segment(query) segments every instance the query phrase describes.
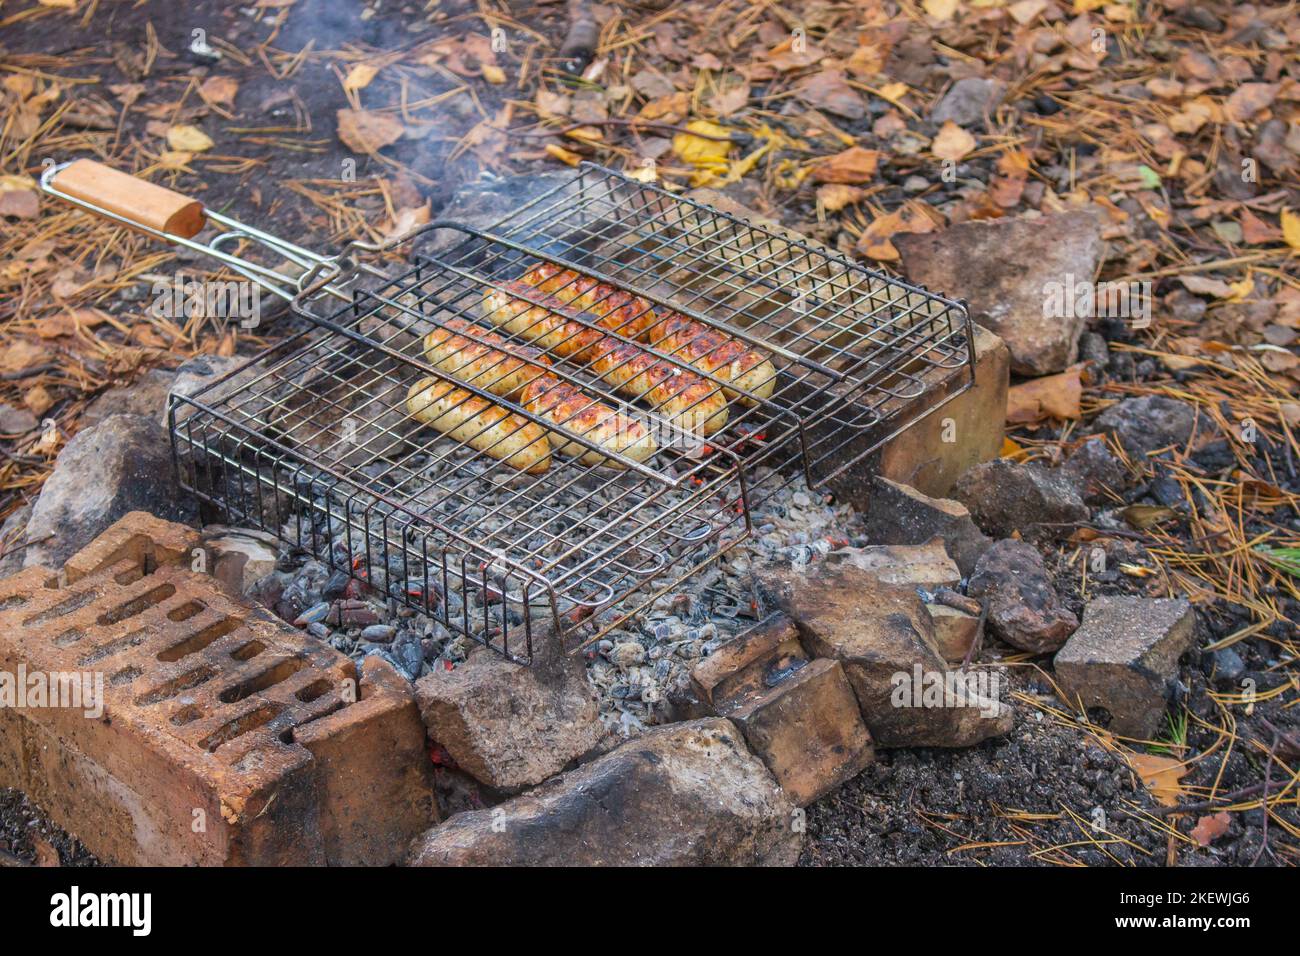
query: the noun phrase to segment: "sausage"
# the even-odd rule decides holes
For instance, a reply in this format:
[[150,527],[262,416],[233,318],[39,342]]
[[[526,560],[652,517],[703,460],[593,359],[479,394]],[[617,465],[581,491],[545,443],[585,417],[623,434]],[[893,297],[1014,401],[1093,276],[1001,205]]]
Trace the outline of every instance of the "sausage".
[[[689,371],[654,356],[635,345],[621,341],[565,316],[566,304],[521,281],[506,284],[504,291],[490,288],[484,292],[484,316],[495,325],[528,340],[561,357],[583,363],[622,395],[643,400],[683,430],[707,437],[725,426],[728,416],[725,396],[715,386]],[[528,294],[545,303],[545,307],[515,296]]]
[[[431,365],[455,377],[505,398],[516,399],[530,382],[550,376],[546,369],[551,363],[539,350],[511,343],[496,334],[462,319],[450,318],[445,322],[446,328],[437,328],[424,338],[424,355]],[[459,332],[475,335],[477,340]]]
[[[550,360],[527,346],[520,346],[464,320],[452,318],[445,323],[448,328],[433,331],[425,338],[425,355],[430,364],[503,397],[515,398],[529,411],[563,429],[577,433],[610,452],[622,454],[637,461],[645,461],[659,449],[652,434],[641,422],[585,395],[582,391],[544,370]],[[565,437],[556,431],[547,433],[553,450],[588,464],[623,468],[622,464]],[[458,333],[474,334],[476,341]]]
[[[659,319],[640,340],[667,354],[678,357],[696,369],[712,375],[722,381],[733,383],[761,400],[769,399],[775,389],[776,371],[773,363],[759,352],[735,338],[707,325],[670,311],[661,313]],[[747,404],[755,404],[745,395],[723,388],[729,399],[740,399]]]
[[551,466],[550,445],[545,428],[487,400],[439,379],[426,376],[412,384],[407,394],[407,411],[416,419],[473,448],[529,474],[541,474]]
[[[671,311],[655,313],[649,301],[577,272],[547,263],[541,263],[526,271],[520,280],[553,296],[561,301],[594,315],[601,326],[680,358],[687,364],[720,380],[732,382],[761,399],[769,399],[775,387],[776,371],[770,360],[731,335]],[[724,389],[727,399],[745,398],[736,392]]]

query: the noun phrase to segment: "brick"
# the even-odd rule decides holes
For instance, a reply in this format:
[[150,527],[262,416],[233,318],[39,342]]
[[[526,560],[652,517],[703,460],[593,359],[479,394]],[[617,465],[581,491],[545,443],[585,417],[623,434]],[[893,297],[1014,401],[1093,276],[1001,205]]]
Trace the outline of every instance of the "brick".
[[[416,760],[418,713],[409,689],[381,674],[363,676],[358,695],[356,667],[349,659],[266,613],[239,603],[207,576],[188,570],[193,531],[131,512],[71,559],[61,574],[35,566],[0,582],[0,669],[10,674],[91,672],[103,678],[103,714],[65,707],[0,707],[0,785],[20,788],[106,862],[125,865],[300,864],[394,861],[408,840],[434,818],[428,801],[418,802],[421,779],[428,794],[427,760]],[[366,799],[406,793],[416,809],[374,803],[362,814]]]
[[1155,599],[1132,596],[1104,596],[1093,599],[1085,609],[1083,622],[1056,655],[1053,662],[1057,679],[1071,707],[1081,700],[1084,708],[1103,707],[1111,714],[1110,729],[1126,736],[1150,740],[1158,731],[1176,675],[1178,658],[1192,646],[1196,631],[1196,614],[1187,599]]
[[784,681],[758,694],[727,715],[740,728],[751,750],[760,757],[796,806],[805,806],[851,779],[874,760],[873,742],[859,711],[857,700],[838,660],[818,659],[799,667]]

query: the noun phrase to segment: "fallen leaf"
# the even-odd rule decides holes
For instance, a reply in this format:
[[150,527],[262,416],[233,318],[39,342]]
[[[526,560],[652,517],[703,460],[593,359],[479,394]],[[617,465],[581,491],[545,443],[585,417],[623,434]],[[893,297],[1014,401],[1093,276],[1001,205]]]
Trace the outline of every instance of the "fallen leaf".
[[880,156],[879,151],[854,146],[841,152],[822,159],[811,168],[811,175],[814,180],[821,183],[860,184],[870,182],[875,174]]
[[1248,209],[1242,207],[1240,220],[1243,240],[1246,244],[1253,245],[1270,243],[1282,238],[1283,234],[1279,229],[1263,221]]
[[1084,365],[1080,364],[1071,367],[1064,372],[1035,379],[1014,386],[1008,390],[1007,423],[1012,424],[1031,424],[1048,418],[1061,419],[1078,419],[1081,415],[1080,403],[1082,394],[1081,373]]
[[177,125],[169,128],[166,135],[167,143],[172,150],[194,153],[209,150],[214,146],[213,140],[197,127],[190,125]]
[[206,102],[210,104],[232,105],[239,87],[238,81],[228,76],[211,76],[199,86],[199,95]]
[[1278,84],[1248,82],[1240,85],[1228,98],[1224,106],[1226,116],[1233,122],[1241,122],[1251,118],[1257,113],[1271,105],[1279,90]]
[[1132,527],[1138,530],[1144,530],[1172,517],[1176,516],[1177,512],[1167,506],[1155,505],[1133,504],[1119,511],[1121,517]]
[[1284,209],[1281,214],[1281,229],[1284,240],[1292,249],[1300,250],[1300,215],[1288,209]]
[[850,120],[861,120],[866,114],[866,104],[862,96],[848,84],[845,74],[837,70],[825,69],[802,80],[796,86],[797,96],[810,105]]
[[822,208],[829,212],[838,212],[847,206],[859,201],[866,196],[866,190],[856,186],[835,183],[831,183],[819,187],[816,192],[817,201]]
[[27,219],[35,218],[39,213],[39,198],[33,190],[18,189],[0,191],[0,216]]
[[397,141],[406,131],[400,120],[390,114],[378,113],[364,110],[338,109],[337,114],[339,139],[353,152],[372,153]]
[[879,261],[896,261],[901,257],[890,239],[893,235],[901,233],[928,233],[934,229],[934,222],[924,213],[907,205],[895,211],[878,217],[863,231],[856,246],[857,251]]
[[686,126],[687,132],[677,133],[672,140],[674,153],[681,159],[695,168],[691,181],[694,186],[704,185],[728,171],[727,156],[731,147],[728,130],[720,125],[704,120],[694,120]]
[[582,160],[581,156],[556,144],[547,144],[544,151],[550,156],[570,166],[576,167]]
[[938,158],[957,162],[976,148],[976,140],[972,135],[954,122],[950,120],[945,122],[931,144],[931,151]]
[[1229,827],[1231,820],[1230,814],[1224,811],[1213,814],[1201,816],[1190,832],[1190,834],[1200,846],[1207,847],[1215,840],[1226,832]]
[[343,82],[343,88],[345,92],[354,92],[366,88],[379,72],[379,68],[372,64],[362,62],[355,65],[350,69]]
[[958,0],[923,0],[923,7],[927,15],[940,22],[951,20],[958,8]]
[[27,390],[23,397],[23,403],[35,416],[40,417],[54,405],[54,399],[44,386],[37,385]]
[[1155,799],[1164,806],[1175,806],[1184,792],[1180,782],[1188,771],[1182,761],[1161,755],[1132,753],[1127,757],[1132,768]]

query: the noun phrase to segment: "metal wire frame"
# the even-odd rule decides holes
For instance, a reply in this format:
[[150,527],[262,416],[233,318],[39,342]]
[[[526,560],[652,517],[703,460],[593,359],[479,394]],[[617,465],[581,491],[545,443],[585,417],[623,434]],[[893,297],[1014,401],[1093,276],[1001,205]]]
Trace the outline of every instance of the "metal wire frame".
[[[290,538],[332,566],[368,580],[391,597],[524,664],[531,661],[538,612],[561,640],[581,629],[592,640],[638,612],[654,595],[637,602],[636,595],[661,586],[663,573],[693,573],[750,533],[744,481],[736,463],[712,455],[696,462],[681,456],[663,470],[615,470],[556,456],[545,474],[529,475],[447,436],[418,426],[401,409],[408,383],[430,369],[419,356],[419,338],[396,342],[400,329],[392,329],[383,346],[339,332],[310,336],[310,330],[238,367],[193,397],[174,397],[169,414],[178,473],[184,487],[224,513],[225,521],[259,527]],[[360,293],[348,311],[351,325],[376,318],[373,299]],[[614,604],[618,611],[589,624],[593,614]]]

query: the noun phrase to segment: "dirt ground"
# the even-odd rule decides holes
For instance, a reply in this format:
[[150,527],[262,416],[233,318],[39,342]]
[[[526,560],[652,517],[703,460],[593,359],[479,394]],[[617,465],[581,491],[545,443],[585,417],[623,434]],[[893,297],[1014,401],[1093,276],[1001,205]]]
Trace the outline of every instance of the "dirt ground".
[[[1011,735],[964,751],[886,751],[861,777],[808,809],[807,865],[1295,865],[1300,859],[1295,760],[1274,732],[1300,733],[1297,573],[1261,557],[1258,548],[1300,545],[1297,471],[1300,206],[1296,14],[1261,5],[965,0],[751,5],[745,2],[593,5],[601,42],[575,68],[557,57],[569,23],[564,4],[284,2],[79,2],[72,11],[30,0],[0,5],[0,182],[21,193],[46,161],[90,154],[201,197],[208,206],[329,252],[349,238],[382,239],[435,216],[458,186],[479,176],[532,175],[586,158],[636,172],[649,160],[667,185],[710,184],[883,270],[898,267],[889,237],[964,221],[1092,205],[1109,215],[1107,278],[1151,280],[1158,306],[1151,330],[1095,324],[1111,365],[1048,386],[1053,400],[1075,385],[1074,409],[1011,423],[1009,457],[1055,463],[1101,410],[1120,398],[1157,393],[1190,402],[1225,436],[1250,418],[1265,440],[1224,442],[1223,459],[1150,470],[1123,504],[1159,509],[1116,535],[1083,526],[1042,548],[1071,610],[1082,611],[1081,556],[1096,540],[1127,547],[1126,567],[1087,593],[1187,594],[1196,602],[1205,630],[1183,662],[1169,727],[1158,742],[1121,741],[1060,703],[1043,659],[990,645],[977,662],[1009,667],[1019,717]],[[141,311],[149,275],[209,270],[201,260],[54,207],[43,197],[40,215],[6,214],[0,244],[0,400],[57,423],[56,431],[0,441],[0,518],[32,500],[87,403],[105,389],[200,352],[247,355],[285,330],[273,320],[251,332],[219,318],[161,319]],[[0,849],[28,862],[83,864],[91,857],[17,794],[0,792]],[[988,74],[1008,82],[1003,107],[966,147],[924,117],[956,78]],[[811,167],[855,144],[879,152],[870,175],[820,183]],[[1164,758],[1177,767],[1157,795],[1134,770],[1134,755]],[[1239,655],[1241,672],[1225,680],[1215,651]],[[1241,679],[1254,679],[1264,698],[1252,707],[1240,697]],[[955,182],[935,175],[947,154],[962,162]],[[1235,176],[1244,158],[1262,161],[1254,183]],[[197,30],[219,57],[191,50]],[[725,135],[721,159],[699,156]]]

